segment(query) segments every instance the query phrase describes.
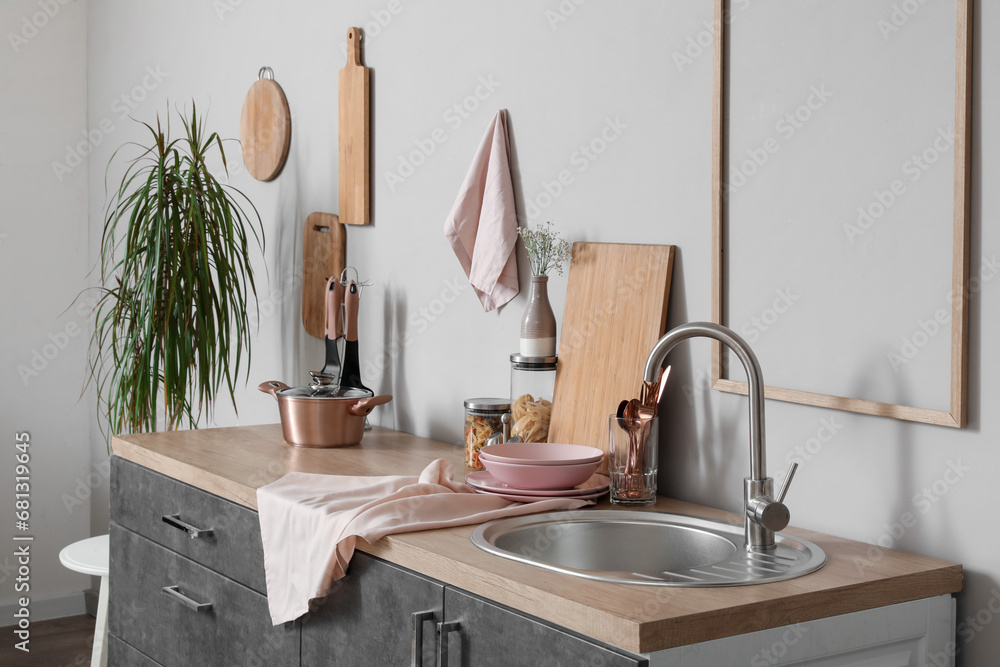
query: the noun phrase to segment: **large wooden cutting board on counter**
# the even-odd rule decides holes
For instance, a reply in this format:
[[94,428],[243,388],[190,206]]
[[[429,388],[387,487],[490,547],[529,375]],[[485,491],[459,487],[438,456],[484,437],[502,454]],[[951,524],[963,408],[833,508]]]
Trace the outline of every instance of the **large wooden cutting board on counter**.
[[665,332],[673,260],[675,247],[670,245],[574,243],[563,320],[548,442],[574,443],[608,450],[608,417],[613,414],[621,400],[639,396],[646,360],[655,343]]

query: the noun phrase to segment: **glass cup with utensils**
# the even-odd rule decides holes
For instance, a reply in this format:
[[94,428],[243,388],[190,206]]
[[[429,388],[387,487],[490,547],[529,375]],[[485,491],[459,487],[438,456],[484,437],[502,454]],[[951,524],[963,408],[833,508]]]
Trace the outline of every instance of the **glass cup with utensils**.
[[609,443],[608,454],[611,500],[613,504],[628,506],[649,506],[655,504],[657,484],[658,462],[658,418],[653,414],[640,414],[619,417],[615,415],[609,416]]

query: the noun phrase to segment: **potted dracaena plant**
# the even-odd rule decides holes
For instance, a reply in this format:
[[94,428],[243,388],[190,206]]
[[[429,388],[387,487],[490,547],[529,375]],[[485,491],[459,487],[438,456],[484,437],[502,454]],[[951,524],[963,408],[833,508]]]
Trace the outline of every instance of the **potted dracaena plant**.
[[544,226],[539,225],[533,230],[526,227],[519,227],[518,232],[524,245],[532,274],[527,306],[522,319],[520,330],[520,355],[527,357],[555,357],[556,347],[556,321],[547,294],[547,283],[550,270],[562,275],[562,264],[569,259],[571,254],[571,247],[568,242],[560,238],[558,233],[552,230],[552,222],[546,222]]
[[262,221],[256,209],[243,193],[217,179],[207,165],[216,150],[228,177],[225,152],[217,132],[208,132],[193,103],[190,115],[178,109],[184,132],[182,137],[170,138],[169,112],[165,131],[157,117],[156,126],[142,123],[149,131],[149,144],[129,143],[114,152],[108,170],[126,146],[136,147],[139,154],[131,160],[106,209],[101,245],[99,299],[94,309],[95,324],[90,346],[88,380],[97,386],[99,414],[104,413],[111,433],[154,431],[158,428],[158,411],[162,409],[165,429],[194,428],[203,412],[209,416],[222,386],[235,406],[235,385],[244,363],[249,373],[251,334],[247,305],[251,295],[256,303],[256,286],[250,260],[250,244],[264,248]]

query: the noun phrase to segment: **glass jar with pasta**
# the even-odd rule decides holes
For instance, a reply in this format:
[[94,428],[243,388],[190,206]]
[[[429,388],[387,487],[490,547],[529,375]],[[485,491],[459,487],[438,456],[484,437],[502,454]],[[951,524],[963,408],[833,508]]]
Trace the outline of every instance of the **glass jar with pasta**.
[[551,413],[557,360],[557,356],[545,357],[531,357],[518,354],[511,354],[511,436],[518,436],[525,442],[547,442]]
[[465,441],[466,453],[465,460],[467,468],[483,471],[484,467],[479,458],[479,453],[489,437],[496,433],[502,433],[503,428],[502,419],[503,415],[510,413],[510,400],[503,398],[475,398],[465,400]]

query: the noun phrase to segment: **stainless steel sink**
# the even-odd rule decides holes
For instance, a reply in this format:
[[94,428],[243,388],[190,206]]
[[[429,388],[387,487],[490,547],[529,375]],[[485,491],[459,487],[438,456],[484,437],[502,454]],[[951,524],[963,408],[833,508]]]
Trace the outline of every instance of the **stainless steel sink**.
[[492,554],[571,575],[603,581],[636,584],[687,587],[736,586],[772,582],[794,578],[819,570],[826,562],[826,554],[812,542],[781,533],[775,533],[775,548],[764,551],[745,549],[743,526],[680,515],[649,511],[581,510],[572,512],[558,512],[496,520],[479,526],[472,534],[472,542]]

